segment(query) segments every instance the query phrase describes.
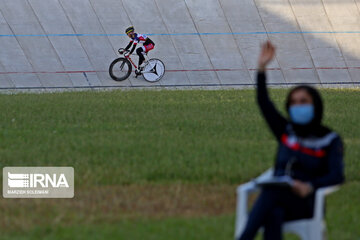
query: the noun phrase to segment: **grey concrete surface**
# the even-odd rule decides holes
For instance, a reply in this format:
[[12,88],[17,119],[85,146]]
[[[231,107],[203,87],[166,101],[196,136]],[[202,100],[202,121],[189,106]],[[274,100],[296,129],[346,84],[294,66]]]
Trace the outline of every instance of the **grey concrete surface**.
[[[269,39],[277,46],[277,55],[269,70],[269,82],[275,86],[288,86],[300,83],[306,83],[327,87],[355,87],[360,85],[360,0],[172,0],[10,0],[0,0],[0,89],[58,89],[115,88],[145,88],[149,87],[182,88],[228,88],[232,87],[245,88],[253,85],[256,66],[261,43]],[[149,35],[157,45],[148,56],[162,59],[168,72],[160,82],[152,84],[133,76],[122,82],[112,81],[107,72],[110,64],[118,56],[117,49],[126,46],[129,40],[123,30],[133,24],[137,32]],[[137,62],[135,54],[133,59]]]

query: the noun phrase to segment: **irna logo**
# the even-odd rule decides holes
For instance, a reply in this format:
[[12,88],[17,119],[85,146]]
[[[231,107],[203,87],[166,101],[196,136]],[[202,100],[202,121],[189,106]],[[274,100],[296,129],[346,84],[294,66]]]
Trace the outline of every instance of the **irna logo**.
[[3,197],[8,198],[74,198],[74,167],[5,167],[3,170]]
[[9,172],[8,173],[8,186],[11,188],[36,188],[40,187],[45,188],[51,187],[56,188],[64,187],[69,188],[69,185],[67,180],[64,174],[60,174],[59,176],[56,174],[51,174],[53,175],[47,174],[13,174]]

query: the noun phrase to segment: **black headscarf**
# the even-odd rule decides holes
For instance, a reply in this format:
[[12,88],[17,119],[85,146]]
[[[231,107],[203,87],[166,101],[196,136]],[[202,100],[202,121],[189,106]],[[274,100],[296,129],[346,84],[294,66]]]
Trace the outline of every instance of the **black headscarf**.
[[312,135],[320,137],[325,135],[331,131],[331,130],[321,124],[322,119],[323,115],[323,102],[321,97],[319,93],[315,88],[305,85],[301,85],[292,89],[287,96],[286,107],[287,112],[289,113],[290,103],[291,97],[294,92],[300,90],[304,90],[312,97],[314,108],[314,117],[312,121],[308,124],[304,125],[300,125],[292,122],[291,118],[290,121],[292,124],[293,128],[297,135],[303,137],[307,137]]

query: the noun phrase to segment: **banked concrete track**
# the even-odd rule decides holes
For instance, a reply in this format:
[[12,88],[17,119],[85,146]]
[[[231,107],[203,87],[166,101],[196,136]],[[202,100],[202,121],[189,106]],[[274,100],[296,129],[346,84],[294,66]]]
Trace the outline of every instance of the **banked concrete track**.
[[[116,0],[0,0],[0,89],[49,88],[135,87],[144,86],[220,86],[239,87],[253,85],[257,58],[260,44],[270,38],[276,45],[279,52],[269,71],[271,84],[290,85],[297,83],[309,83],[324,86],[358,86],[360,80],[360,0]],[[122,82],[115,82],[110,79],[107,72],[110,62],[117,57],[117,49],[125,46],[129,40],[123,33],[124,29],[133,24],[138,32],[148,34],[156,42],[156,49],[149,55],[162,59],[165,63],[168,70],[165,77],[158,83],[150,84],[141,79],[131,78]]]

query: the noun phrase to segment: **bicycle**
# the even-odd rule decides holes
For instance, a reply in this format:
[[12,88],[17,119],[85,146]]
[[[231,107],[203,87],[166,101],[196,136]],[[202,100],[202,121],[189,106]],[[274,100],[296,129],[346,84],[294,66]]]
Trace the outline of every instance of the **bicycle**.
[[[124,57],[117,58],[110,64],[109,71],[110,76],[113,80],[118,81],[122,81],[127,79],[130,75],[132,71],[133,66],[137,71],[138,66],[133,62],[129,54],[130,51],[120,48],[118,51],[120,55],[124,55]],[[160,60],[155,58],[149,59],[146,53],[145,55],[145,60],[146,58],[145,65],[142,70],[138,73],[136,73],[136,78],[141,75],[143,76],[145,80],[152,83],[157,82],[162,79],[165,73],[165,67],[164,63]]]

